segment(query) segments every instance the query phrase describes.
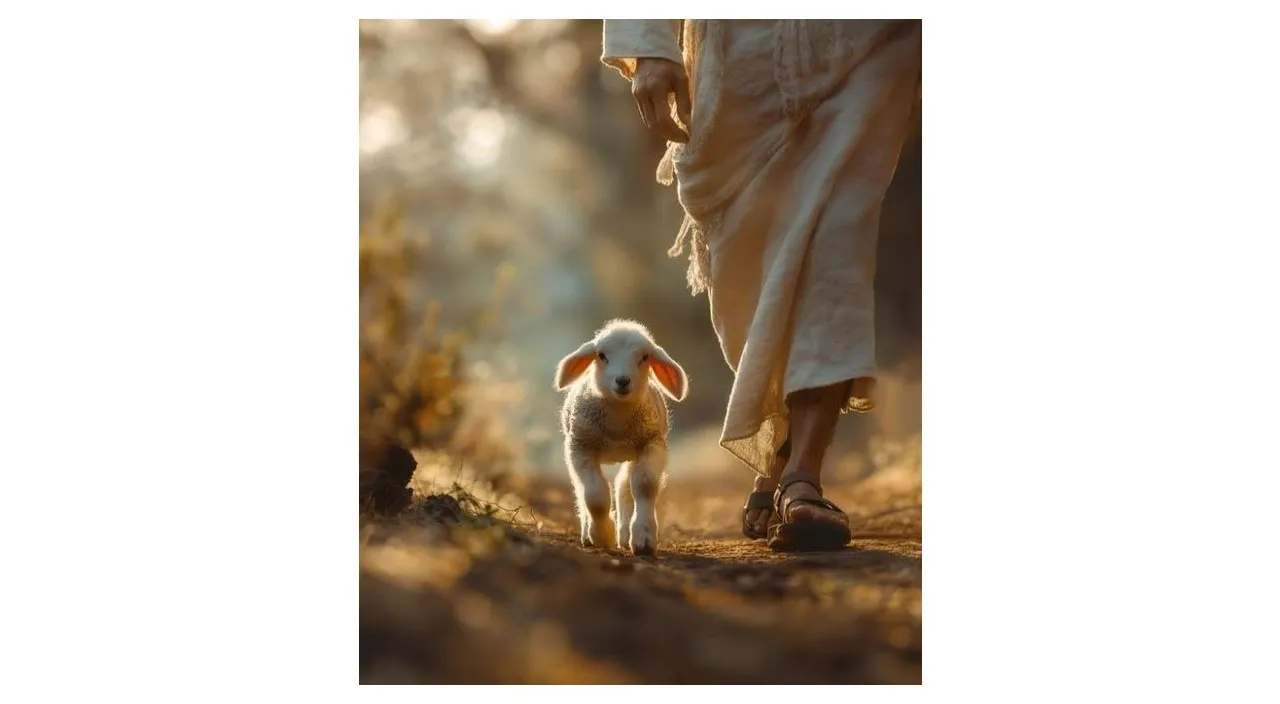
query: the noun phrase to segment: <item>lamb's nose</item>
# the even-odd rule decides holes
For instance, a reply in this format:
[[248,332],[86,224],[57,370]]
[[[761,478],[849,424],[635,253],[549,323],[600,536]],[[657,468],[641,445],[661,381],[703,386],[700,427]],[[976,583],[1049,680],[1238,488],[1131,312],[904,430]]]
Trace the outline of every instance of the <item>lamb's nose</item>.
[[614,379],[619,389],[625,389],[629,387],[631,381],[630,377],[625,376],[621,376]]

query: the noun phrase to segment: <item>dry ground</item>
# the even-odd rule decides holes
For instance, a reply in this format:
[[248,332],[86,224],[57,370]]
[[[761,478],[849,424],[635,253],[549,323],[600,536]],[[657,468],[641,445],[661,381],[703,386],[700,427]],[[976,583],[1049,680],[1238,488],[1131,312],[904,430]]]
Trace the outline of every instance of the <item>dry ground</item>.
[[360,594],[360,670],[362,683],[652,683],[679,684],[794,683],[919,683],[921,679],[921,500],[918,457],[906,466],[887,467],[856,483],[828,487],[827,495],[851,513],[856,540],[844,552],[779,555],[740,536],[738,509],[750,485],[747,471],[671,481],[660,503],[662,540],[657,557],[645,558],[578,547],[567,483],[552,479],[469,480],[464,491],[440,472],[418,471],[419,500],[397,520],[362,528]]

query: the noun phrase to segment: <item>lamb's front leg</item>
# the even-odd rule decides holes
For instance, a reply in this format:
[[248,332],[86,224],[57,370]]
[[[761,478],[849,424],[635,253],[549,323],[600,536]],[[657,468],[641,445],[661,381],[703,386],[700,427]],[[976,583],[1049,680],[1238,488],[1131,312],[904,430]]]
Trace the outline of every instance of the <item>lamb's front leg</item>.
[[617,546],[622,547],[630,546],[631,525],[635,509],[630,483],[631,463],[629,462],[621,465],[620,469],[614,481],[614,516],[617,529]]
[[656,510],[656,502],[665,477],[667,458],[667,449],[665,444],[655,443],[646,447],[632,467],[630,473],[630,486],[635,505],[635,512],[631,522],[630,541],[630,550],[637,555],[651,555],[655,553],[658,540],[658,526]]
[[594,455],[571,446],[566,447],[566,458],[571,480],[574,486],[577,511],[580,523],[580,539],[583,546],[608,549],[615,547],[615,528],[610,515],[611,501],[609,485],[603,474],[600,464]]

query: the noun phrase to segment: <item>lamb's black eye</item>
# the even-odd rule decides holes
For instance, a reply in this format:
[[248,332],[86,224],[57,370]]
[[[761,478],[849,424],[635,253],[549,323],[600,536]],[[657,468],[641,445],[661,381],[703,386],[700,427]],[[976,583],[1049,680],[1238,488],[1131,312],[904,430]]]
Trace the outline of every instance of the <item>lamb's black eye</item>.
[[640,362],[641,360],[642,364],[643,362],[647,362],[649,359],[649,355],[647,354],[642,355]]
[[600,352],[599,354],[598,352],[598,358],[603,362],[608,362],[607,357],[605,353],[604,352]]

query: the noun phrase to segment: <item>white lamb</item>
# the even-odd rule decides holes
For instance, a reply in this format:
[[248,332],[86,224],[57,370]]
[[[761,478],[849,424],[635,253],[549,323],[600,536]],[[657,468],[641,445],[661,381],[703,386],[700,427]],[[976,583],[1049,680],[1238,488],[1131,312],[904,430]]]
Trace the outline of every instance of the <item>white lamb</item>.
[[[669,413],[665,395],[678,402],[686,397],[688,382],[684,370],[657,344],[644,326],[630,320],[613,320],[557,366],[556,388],[569,391],[562,406],[561,425],[565,440],[566,463],[574,487],[582,546],[604,548],[625,547],[637,555],[653,555],[658,541],[656,498],[665,480]],[[612,511],[610,487],[601,470],[602,464],[622,464],[615,481]],[[593,366],[594,374],[583,376]]]

